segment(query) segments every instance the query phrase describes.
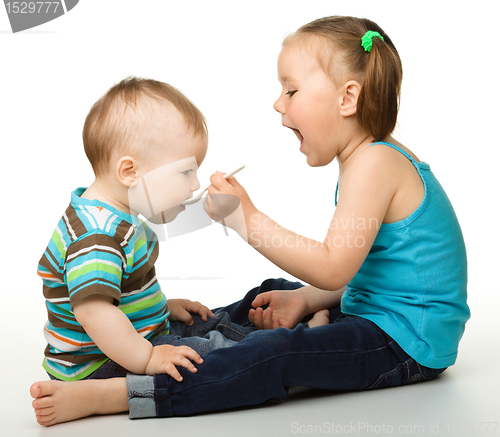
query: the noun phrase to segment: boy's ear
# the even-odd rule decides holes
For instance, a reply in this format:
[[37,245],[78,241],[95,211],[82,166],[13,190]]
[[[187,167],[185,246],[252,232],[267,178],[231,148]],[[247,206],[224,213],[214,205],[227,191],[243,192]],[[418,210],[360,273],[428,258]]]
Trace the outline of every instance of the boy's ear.
[[347,117],[355,114],[356,112],[358,99],[361,91],[361,86],[358,81],[351,80],[346,83],[343,88],[344,89],[343,98],[340,109],[341,116]]
[[138,165],[137,161],[133,158],[129,156],[126,156],[121,158],[116,164],[115,170],[115,174],[119,182],[126,186],[126,187],[130,187],[139,177],[138,171]]

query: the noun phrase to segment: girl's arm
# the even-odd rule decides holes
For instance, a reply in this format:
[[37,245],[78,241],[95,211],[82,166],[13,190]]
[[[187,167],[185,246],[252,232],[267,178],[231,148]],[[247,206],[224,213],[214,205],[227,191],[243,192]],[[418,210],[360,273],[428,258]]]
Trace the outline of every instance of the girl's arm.
[[337,290],[346,285],[355,275],[364,261],[374,241],[397,187],[396,179],[394,175],[394,166],[390,165],[386,152],[369,148],[362,152],[350,166],[343,179],[338,204],[323,243],[304,237],[282,227],[255,207],[244,189],[234,177],[226,179],[220,174],[214,174],[211,178],[212,185],[208,191],[210,195],[219,194],[230,194],[239,197],[243,210],[245,224],[240,229],[228,223],[247,240],[249,244],[275,264],[292,275],[318,288],[328,290]]
[[[333,291],[322,290],[312,286],[307,286],[294,290],[275,290],[259,294],[251,304],[257,308],[249,311],[249,321],[259,329],[275,329],[281,327],[292,329],[307,315],[323,309],[331,308],[339,305],[342,296],[346,287]],[[260,307],[267,304],[270,306],[264,310]]]

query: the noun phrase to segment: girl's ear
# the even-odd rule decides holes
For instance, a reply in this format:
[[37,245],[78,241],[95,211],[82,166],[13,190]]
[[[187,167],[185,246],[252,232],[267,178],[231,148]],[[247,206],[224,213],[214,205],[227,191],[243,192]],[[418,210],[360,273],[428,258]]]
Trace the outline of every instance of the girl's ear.
[[343,98],[340,109],[341,116],[347,117],[355,114],[357,109],[357,104],[358,100],[361,90],[361,86],[358,81],[351,80],[346,83],[343,87]]

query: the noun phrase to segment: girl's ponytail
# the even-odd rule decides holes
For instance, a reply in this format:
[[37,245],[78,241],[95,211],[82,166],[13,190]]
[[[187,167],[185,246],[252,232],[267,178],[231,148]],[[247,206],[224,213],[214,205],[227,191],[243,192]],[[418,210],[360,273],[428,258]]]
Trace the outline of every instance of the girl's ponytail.
[[[362,83],[362,87],[357,106],[357,117],[361,126],[378,141],[383,139],[390,135],[396,126],[402,77],[402,65],[397,51],[390,38],[377,24],[370,20],[352,17],[334,16],[316,20],[301,27],[284,41],[285,46],[293,41],[303,39],[315,35],[325,40],[330,50],[323,50],[318,52],[320,64],[334,83],[339,84],[339,80],[348,80],[354,77]],[[377,32],[383,38],[373,37],[371,51],[366,51],[362,44],[362,38],[369,31]],[[333,64],[342,65],[352,77],[347,78]]]
[[[377,140],[382,140],[392,133],[396,126],[402,77],[402,65],[396,50],[391,48],[392,42],[387,43],[388,37],[384,36],[384,39],[377,37],[372,38],[372,46],[370,51],[365,51],[361,46],[360,53],[368,59],[365,65],[363,83],[357,106],[357,116],[361,126]],[[369,31],[378,31],[373,26],[369,26]]]

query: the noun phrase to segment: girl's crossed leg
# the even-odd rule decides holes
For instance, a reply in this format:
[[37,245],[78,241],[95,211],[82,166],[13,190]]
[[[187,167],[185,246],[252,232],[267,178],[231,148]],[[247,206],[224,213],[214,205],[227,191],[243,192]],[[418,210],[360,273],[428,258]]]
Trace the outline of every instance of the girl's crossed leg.
[[[359,390],[401,385],[414,381],[430,379],[444,370],[424,368],[414,361],[386,334],[370,321],[360,318],[341,315],[333,323],[309,330],[300,324],[293,330],[283,329],[255,332],[233,347],[215,350],[204,357],[204,361],[196,375],[180,369],[184,379],[180,384],[167,375],[146,376],[142,375],[130,375],[126,378],[61,383],[54,381],[39,382],[32,386],[33,405],[40,425],[49,425],[94,414],[110,414],[130,410],[131,417],[165,417],[198,413],[256,404],[272,399],[285,399],[290,386],[303,386],[331,390]],[[273,280],[250,292],[244,300],[225,308],[232,312],[238,322],[242,323],[248,310],[248,304],[256,293],[288,286],[286,281],[278,284]],[[332,316],[340,314],[337,307],[331,311]],[[138,387],[147,387],[142,392]]]

